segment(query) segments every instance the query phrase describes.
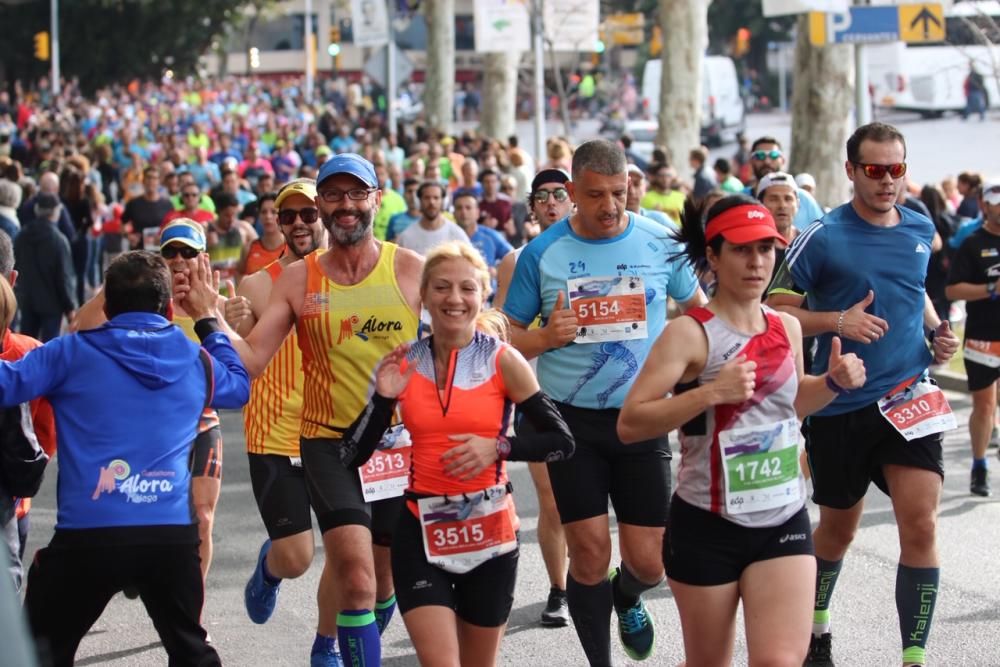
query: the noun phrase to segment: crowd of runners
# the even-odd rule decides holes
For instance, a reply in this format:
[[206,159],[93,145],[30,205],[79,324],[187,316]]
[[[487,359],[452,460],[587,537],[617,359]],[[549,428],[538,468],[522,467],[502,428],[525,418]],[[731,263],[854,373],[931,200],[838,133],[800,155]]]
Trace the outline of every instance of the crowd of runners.
[[[873,122],[854,131],[843,156],[853,198],[826,211],[815,201],[812,176],[785,173],[785,150],[775,138],[762,136],[710,169],[704,148],[692,149],[686,168],[660,152],[650,164],[632,155],[628,141],[551,139],[538,164],[516,142],[427,132],[397,138],[376,117],[302,105],[292,84],[206,87],[173,83],[102,91],[89,102],[71,92],[47,104],[0,93],[0,405],[27,412],[46,454],[59,457],[58,517],[54,539],[22,568],[31,500],[3,493],[4,535],[37,650],[54,665],[71,665],[80,641],[116,593],[142,598],[173,664],[220,664],[200,617],[205,595],[211,595],[212,527],[221,488],[224,448],[246,446],[254,497],[267,538],[246,560],[245,613],[258,625],[281,613],[280,588],[313,566],[316,523],[323,547],[311,665],[380,665],[380,636],[398,611],[421,665],[494,665],[500,656],[518,568],[519,522],[506,461],[527,461],[539,503],[538,538],[550,584],[539,624],[572,627],[591,666],[612,665],[612,628],[631,660],[647,660],[655,652],[657,623],[642,600],[645,592],[668,585],[678,606],[687,665],[726,665],[732,661],[738,605],[742,604],[751,664],[834,665],[831,600],[871,483],[890,496],[899,534],[896,594],[903,665],[925,665],[940,574],[935,529],[943,477],[942,438],[957,420],[928,370],[962,352],[973,400],[971,494],[990,495],[986,454],[995,426],[1000,357],[1000,184],[965,172],[955,188],[928,186],[915,197],[907,179],[906,138],[893,126]],[[219,408],[242,408],[244,443],[222,442]],[[609,503],[615,514],[620,561],[613,563]],[[813,528],[805,508],[809,492],[821,519]],[[964,304],[964,342],[952,331]]]

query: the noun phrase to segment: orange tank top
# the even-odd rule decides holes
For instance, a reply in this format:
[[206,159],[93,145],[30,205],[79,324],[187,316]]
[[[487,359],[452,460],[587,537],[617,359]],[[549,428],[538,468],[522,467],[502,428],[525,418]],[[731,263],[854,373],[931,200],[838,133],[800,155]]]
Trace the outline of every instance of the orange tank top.
[[279,246],[272,250],[266,249],[260,239],[256,239],[250,245],[248,251],[245,270],[245,275],[251,275],[259,270],[268,266],[283,256],[286,250],[286,244],[282,242]]
[[368,402],[373,392],[374,369],[383,357],[400,344],[416,339],[419,320],[400,290],[395,274],[396,244],[384,242],[381,246],[380,257],[370,273],[356,285],[339,285],[325,275],[319,263],[319,252],[306,256],[307,282],[302,309],[297,319],[296,328],[302,356],[304,380],[301,436],[308,438],[328,438],[339,439]]
[[415,343],[407,360],[417,368],[398,400],[404,425],[410,433],[413,446],[409,490],[421,495],[453,495],[472,492],[507,482],[506,466],[502,460],[486,468],[474,479],[463,481],[445,475],[440,456],[460,443],[449,439],[450,435],[470,433],[487,438],[496,438],[507,431],[512,412],[512,402],[508,399],[498,361],[506,345],[497,339],[477,331],[469,345],[451,353],[443,389],[438,389],[431,336]]
[[[296,333],[292,330],[286,338],[262,374],[251,382],[250,398],[243,412],[247,452],[257,454],[270,454],[293,457],[299,457],[299,437],[302,413],[302,389],[303,383],[302,360]],[[277,280],[284,268],[280,262],[274,261],[265,267],[273,282]]]

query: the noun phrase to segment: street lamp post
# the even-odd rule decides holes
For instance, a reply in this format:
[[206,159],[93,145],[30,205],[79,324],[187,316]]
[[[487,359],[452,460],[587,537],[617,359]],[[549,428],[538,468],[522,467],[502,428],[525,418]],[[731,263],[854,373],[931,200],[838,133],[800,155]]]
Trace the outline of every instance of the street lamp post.
[[535,114],[534,125],[536,164],[539,166],[543,164],[545,159],[546,123],[546,109],[544,87],[544,41],[543,0],[534,0],[532,6],[533,31],[534,35],[533,47],[534,53],[534,102]]
[[61,89],[60,81],[59,58],[59,43],[58,0],[50,0],[50,18],[51,24],[50,29],[51,35],[50,58],[52,86],[52,92],[54,96],[59,96]]
[[315,65],[314,61],[315,57],[313,45],[312,17],[313,9],[313,5],[312,0],[305,0],[304,31],[304,37],[303,41],[305,52],[305,62],[306,66],[305,79],[305,94],[307,102],[312,102],[314,90],[314,73]]

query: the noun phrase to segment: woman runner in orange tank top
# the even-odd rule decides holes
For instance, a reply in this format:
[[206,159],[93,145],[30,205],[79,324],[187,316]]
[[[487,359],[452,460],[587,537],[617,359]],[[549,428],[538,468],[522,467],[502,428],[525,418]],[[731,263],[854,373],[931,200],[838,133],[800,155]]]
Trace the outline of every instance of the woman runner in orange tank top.
[[[354,454],[351,465],[363,465],[391,420],[397,399],[413,444],[407,510],[401,513],[392,544],[392,567],[399,607],[421,664],[495,664],[512,602],[517,560],[517,522],[505,465],[506,460],[556,461],[571,456],[576,444],[554,405],[541,391],[529,365],[517,351],[484,331],[494,319],[482,310],[490,285],[489,272],[478,252],[468,244],[453,242],[436,247],[427,257],[421,281],[421,298],[431,317],[433,335],[416,343],[401,345],[383,359],[377,370],[375,392],[371,403],[345,434],[346,449]],[[537,436],[505,437],[514,402],[538,430]]]

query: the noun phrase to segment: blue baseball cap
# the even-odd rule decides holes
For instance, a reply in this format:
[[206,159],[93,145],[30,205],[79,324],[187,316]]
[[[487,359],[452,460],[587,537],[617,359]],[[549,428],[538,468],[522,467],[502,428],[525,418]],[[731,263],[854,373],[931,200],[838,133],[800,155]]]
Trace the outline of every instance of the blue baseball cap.
[[201,252],[206,252],[206,237],[202,226],[198,223],[187,218],[178,218],[167,224],[163,229],[160,236],[160,246],[161,250],[170,243],[175,242],[181,243]]
[[339,174],[348,174],[355,177],[371,188],[378,188],[378,183],[372,163],[357,154],[351,153],[346,153],[333,156],[322,164],[316,180],[317,186],[329,177]]

